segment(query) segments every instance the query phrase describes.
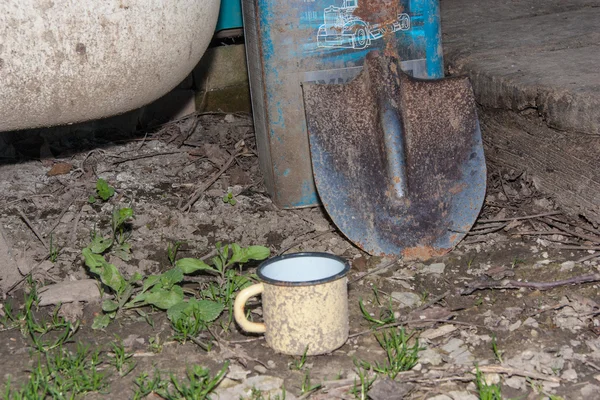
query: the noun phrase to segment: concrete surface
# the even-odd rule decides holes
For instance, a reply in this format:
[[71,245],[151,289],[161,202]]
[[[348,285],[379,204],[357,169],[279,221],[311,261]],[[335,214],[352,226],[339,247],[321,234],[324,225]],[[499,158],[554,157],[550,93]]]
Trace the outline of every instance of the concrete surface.
[[0,2],[0,131],[6,131],[87,121],[126,112],[152,102],[178,85],[193,69],[205,51],[213,35],[220,4],[219,0],[198,1],[186,0],[171,2],[132,0],[76,0],[11,0]]
[[583,215],[596,223],[600,223],[600,95],[600,2],[585,0],[482,1],[472,0],[441,0],[444,55],[449,74],[468,74],[471,78],[477,100],[481,106],[482,127],[488,160],[515,170],[525,171],[531,176],[539,190],[552,196],[570,212]]
[[251,112],[250,94],[246,60],[245,46],[241,44],[235,45],[221,46],[208,49],[193,72],[197,92],[196,101],[196,107],[198,111],[218,111],[231,112],[242,111]]

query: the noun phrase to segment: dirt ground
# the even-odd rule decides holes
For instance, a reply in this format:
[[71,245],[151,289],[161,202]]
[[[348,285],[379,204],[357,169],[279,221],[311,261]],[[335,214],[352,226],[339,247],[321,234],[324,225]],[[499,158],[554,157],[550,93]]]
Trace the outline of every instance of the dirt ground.
[[[170,372],[184,380],[186,369],[198,364],[216,373],[229,361],[226,375],[211,398],[281,398],[285,387],[285,398],[338,399],[362,398],[351,390],[360,385],[358,361],[385,363],[386,355],[359,306],[360,299],[372,317],[405,328],[422,347],[417,364],[392,380],[379,375],[367,392],[370,399],[415,399],[460,400],[484,398],[475,385],[474,366],[478,366],[488,384],[499,384],[503,398],[530,399],[600,399],[600,327],[598,298],[600,231],[584,220],[563,215],[550,200],[538,194],[531,179],[520,171],[507,171],[489,164],[488,194],[480,218],[467,237],[448,255],[424,262],[370,257],[344,238],[319,207],[283,211],[272,204],[261,181],[250,116],[213,113],[181,120],[135,136],[116,132],[76,132],[69,135],[46,133],[13,138],[0,167],[0,262],[3,324],[0,328],[0,390],[10,378],[13,389],[26,382],[39,357],[25,328],[6,318],[6,309],[22,310],[29,286],[25,277],[30,275],[39,287],[67,281],[52,302],[61,303],[59,315],[81,324],[65,346],[72,351],[78,341],[100,350],[103,361],[115,356],[111,343],[121,341],[136,367],[123,377],[107,360],[96,366],[108,379],[103,391],[84,394],[80,398],[133,399],[138,376],[159,371],[167,378]],[[350,339],[332,354],[302,358],[277,354],[267,346],[260,335],[244,334],[234,323],[227,328],[225,312],[198,341],[214,343],[208,352],[190,340],[184,343],[173,340],[174,332],[164,310],[147,308],[122,312],[105,330],[92,330],[93,318],[102,313],[100,303],[90,298],[90,292],[70,293],[75,281],[98,278],[83,263],[82,249],[90,243],[92,232],[108,232],[114,207],[132,207],[135,217],[129,226],[132,257],[126,262],[112,255],[108,258],[124,276],[158,274],[169,267],[168,246],[181,241],[177,257],[201,257],[214,251],[216,242],[268,246],[272,255],[302,251],[322,251],[342,256],[352,262],[349,277]],[[95,196],[98,177],[116,189],[112,198],[90,202],[89,196]],[[57,306],[48,304],[34,311],[38,319],[49,319]],[[192,277],[185,284],[185,289],[195,294],[204,277]],[[260,320],[260,303],[255,301],[251,314]],[[306,376],[318,388],[307,393]],[[254,271],[257,261],[244,266],[245,273]],[[235,205],[222,200],[230,190]],[[200,196],[185,208],[195,192]],[[161,398],[152,392],[146,398]],[[60,251],[49,258],[52,249]]]

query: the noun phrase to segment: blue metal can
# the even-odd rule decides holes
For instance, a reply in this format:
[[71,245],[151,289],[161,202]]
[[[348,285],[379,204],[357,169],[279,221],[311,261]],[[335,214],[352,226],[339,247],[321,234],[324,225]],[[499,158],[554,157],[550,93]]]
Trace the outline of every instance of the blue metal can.
[[243,0],[244,25],[253,112],[260,166],[269,192],[276,205],[283,208],[292,208],[318,205],[319,201],[313,179],[301,88],[302,82],[318,82],[326,84],[344,83],[355,77],[361,70],[365,56],[369,51],[376,50],[393,53],[400,58],[402,69],[416,77],[427,79],[444,77],[438,0]]

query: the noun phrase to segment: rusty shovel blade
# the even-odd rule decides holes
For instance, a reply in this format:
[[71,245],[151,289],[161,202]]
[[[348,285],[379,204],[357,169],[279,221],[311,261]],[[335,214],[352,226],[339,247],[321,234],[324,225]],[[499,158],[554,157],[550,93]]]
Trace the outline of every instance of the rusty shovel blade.
[[350,240],[370,254],[425,259],[448,252],[465,236],[477,218],[484,199],[486,187],[486,170],[481,135],[472,88],[467,77],[426,80],[415,79],[401,71],[396,58],[372,52],[367,55],[362,72],[348,84],[303,84],[303,91],[314,177],[320,198],[333,221]]

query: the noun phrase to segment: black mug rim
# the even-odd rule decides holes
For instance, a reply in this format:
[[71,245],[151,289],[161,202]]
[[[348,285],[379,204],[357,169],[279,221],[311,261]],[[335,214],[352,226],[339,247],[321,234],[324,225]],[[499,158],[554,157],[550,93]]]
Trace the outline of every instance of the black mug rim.
[[[280,286],[311,286],[331,282],[346,276],[350,269],[350,265],[348,260],[330,253],[318,252],[296,252],[298,253],[293,253],[276,256],[268,259],[259,265],[257,271],[257,275],[261,281],[270,284]],[[261,271],[269,265],[284,260],[304,257],[314,257],[331,259],[342,263],[344,267],[340,272],[322,279],[306,281],[286,281],[273,279],[265,276]]]

